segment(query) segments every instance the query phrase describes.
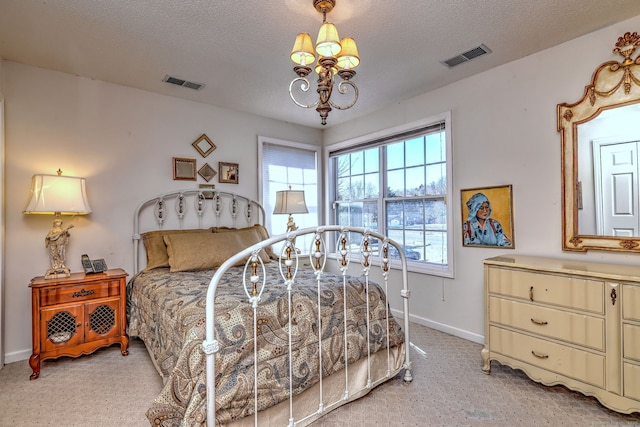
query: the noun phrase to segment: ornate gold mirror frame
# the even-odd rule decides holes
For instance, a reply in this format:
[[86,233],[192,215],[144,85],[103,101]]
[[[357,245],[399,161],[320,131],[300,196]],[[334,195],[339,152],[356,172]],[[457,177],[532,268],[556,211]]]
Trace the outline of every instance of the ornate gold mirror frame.
[[[593,74],[591,82],[585,89],[584,95],[577,103],[571,104],[564,103],[557,106],[557,121],[562,143],[563,250],[574,251],[586,251],[590,249],[613,251],[640,252],[640,231],[618,230],[613,228],[611,232],[579,232],[579,217],[581,213],[584,188],[579,178],[578,167],[587,168],[578,158],[579,145],[578,130],[580,125],[596,119],[602,112],[640,103],[640,57],[632,58],[640,41],[640,36],[634,31],[618,38],[613,51],[623,57],[622,62],[608,61],[599,66]],[[639,215],[638,174],[634,174],[633,182],[628,182],[629,188],[636,188],[633,197],[627,197],[634,202],[629,204],[629,210],[633,210],[633,215]],[[627,121],[624,126],[638,127],[640,122],[640,112],[636,119]],[[597,194],[602,185],[598,187],[598,180],[593,189],[586,190],[596,194],[596,198],[607,198]],[[593,145],[589,145],[586,150],[592,150]],[[616,114],[613,110],[606,115]],[[605,184],[615,186],[616,182]],[[581,153],[586,149],[582,146]]]

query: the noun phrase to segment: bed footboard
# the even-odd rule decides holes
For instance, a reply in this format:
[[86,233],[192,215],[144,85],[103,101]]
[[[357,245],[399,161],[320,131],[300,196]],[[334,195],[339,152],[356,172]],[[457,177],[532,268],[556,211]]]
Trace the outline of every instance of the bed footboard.
[[[264,404],[259,395],[260,385],[266,370],[273,377],[275,370],[281,377],[281,383],[288,397],[277,404],[281,419],[290,427],[307,425],[323,415],[367,393],[374,387],[394,377],[404,368],[404,382],[412,381],[411,363],[409,353],[409,300],[408,275],[405,255],[399,244],[378,233],[362,228],[331,226],[298,230],[284,235],[272,237],[246,249],[224,262],[216,271],[209,285],[206,302],[206,337],[202,344],[206,359],[207,424],[213,426],[216,419],[216,381],[220,381],[216,372],[216,358],[221,350],[221,344],[214,319],[216,291],[223,277],[232,266],[244,263],[242,285],[253,314],[252,340],[253,362],[253,383],[247,385],[254,390],[252,420],[256,427]],[[272,286],[285,288],[286,296],[281,321],[286,337],[279,337],[287,342],[282,347],[288,366],[282,366],[277,369],[266,369],[262,363],[260,342],[265,340],[261,330],[264,300]],[[403,305],[403,327],[399,327],[392,315],[386,296],[391,292],[389,246],[395,246],[400,257],[402,283],[399,290]],[[309,254],[317,304],[309,304],[317,311],[302,319],[296,292],[303,273],[300,268],[301,252]],[[262,250],[276,244],[281,246],[277,261],[279,278],[267,278],[265,265],[260,255]],[[316,335],[313,346],[305,344],[304,351],[296,347],[302,324],[308,324]],[[326,302],[328,276],[334,282],[339,282],[334,293],[342,298]],[[356,295],[348,286],[349,278],[358,276],[361,295]],[[382,283],[377,284],[368,280],[372,268],[380,268]],[[306,235],[312,236],[310,248],[298,248],[295,241]],[[332,326],[322,315],[331,309],[339,320]],[[317,381],[303,391],[300,384],[311,379],[300,380],[303,373]],[[339,341],[330,349],[341,348],[345,352],[339,356],[329,351],[328,340]],[[301,353],[310,353],[316,358],[313,363],[300,362]],[[363,306],[349,312],[348,308],[354,298],[362,302]],[[329,374],[329,365],[337,365],[337,372]],[[338,335],[327,338],[329,329]],[[393,292],[398,292],[398,285],[392,283]],[[355,312],[361,312],[363,316],[355,319]],[[355,376],[365,378],[357,384]],[[269,421],[277,419],[269,414]]]

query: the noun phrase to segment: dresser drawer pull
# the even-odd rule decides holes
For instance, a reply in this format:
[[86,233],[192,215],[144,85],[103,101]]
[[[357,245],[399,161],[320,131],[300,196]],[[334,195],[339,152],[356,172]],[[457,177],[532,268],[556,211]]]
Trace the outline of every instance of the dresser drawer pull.
[[529,292],[529,297],[530,301],[534,301],[534,297],[533,292],[534,289],[533,286],[531,286]]
[[531,322],[537,325],[546,325],[549,323],[546,321],[538,320],[531,318]]
[[615,288],[613,289],[611,289],[611,293],[610,294],[612,305],[615,305],[617,297],[617,293]]
[[72,298],[83,297],[95,294],[95,291],[93,290],[88,290],[88,291],[83,288],[81,291],[74,292],[72,295]]
[[538,353],[532,350],[531,353],[536,357],[542,359],[546,359],[550,356],[547,355]]

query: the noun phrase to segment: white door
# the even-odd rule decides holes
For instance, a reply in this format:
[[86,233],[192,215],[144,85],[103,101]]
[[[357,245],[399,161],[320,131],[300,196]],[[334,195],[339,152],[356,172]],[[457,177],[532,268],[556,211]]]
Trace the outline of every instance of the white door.
[[[627,142],[625,143],[599,145],[599,161],[596,168],[596,175],[599,175],[601,192],[596,192],[596,206],[602,206],[601,212],[597,216],[598,235],[629,237],[639,235],[640,222],[638,200],[638,142]],[[598,202],[597,198],[601,198],[601,203]]]

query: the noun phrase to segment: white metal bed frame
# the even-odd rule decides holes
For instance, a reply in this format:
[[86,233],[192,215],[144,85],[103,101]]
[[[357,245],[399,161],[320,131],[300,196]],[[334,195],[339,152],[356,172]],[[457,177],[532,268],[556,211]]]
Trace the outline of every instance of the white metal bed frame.
[[[282,282],[287,286],[289,297],[289,341],[291,345],[291,290],[296,286],[296,277],[301,261],[300,250],[295,241],[301,236],[312,235],[312,246],[303,250],[308,255],[319,289],[329,261],[335,261],[345,287],[349,268],[360,264],[368,296],[370,272],[374,255],[370,252],[372,239],[379,239],[379,262],[384,282],[382,286],[387,296],[390,267],[389,246],[394,246],[400,255],[401,261],[402,287],[400,294],[403,299],[404,343],[404,382],[412,382],[410,355],[408,270],[403,249],[398,243],[376,232],[361,228],[336,226],[322,226],[314,228],[306,228],[270,238],[245,249],[227,260],[214,273],[209,286],[206,299],[206,335],[201,347],[206,355],[207,420],[215,420],[215,359],[219,346],[215,336],[214,318],[216,289],[219,282],[228,269],[241,260],[248,258],[244,265],[243,282],[245,293],[254,310],[254,342],[257,342],[256,311],[267,282],[264,263],[258,255],[263,248],[282,243],[282,249],[277,259]],[[134,271],[139,272],[140,217],[153,206],[153,216],[158,228],[162,229],[169,221],[171,210],[167,208],[173,202],[176,214],[172,225],[181,228],[203,228],[209,211],[217,226],[225,215],[225,204],[233,227],[238,227],[237,220],[241,213],[247,222],[240,227],[264,222],[264,209],[258,202],[234,193],[197,189],[176,191],[156,196],[141,203],[136,210],[134,220]],[[290,382],[288,427],[306,425],[332,410],[361,396],[379,384],[388,380],[398,372],[392,373],[389,340],[390,310],[387,302],[386,340],[387,372],[385,376],[372,381],[371,374],[371,352],[367,356],[367,384],[363,390],[348,390],[349,366],[345,356],[345,391],[339,399],[328,403],[323,401],[323,378],[320,374],[318,409],[298,419],[294,419],[294,397],[292,391],[292,348],[289,344]],[[338,236],[334,241],[336,245],[335,260],[326,242],[333,234]],[[257,391],[254,387],[254,425],[258,427]],[[192,204],[198,222],[187,222],[187,215]],[[257,383],[257,363],[254,363],[254,381]],[[370,323],[367,318],[366,326],[368,340]],[[346,321],[343,337],[346,349]],[[254,349],[254,362],[257,360],[257,345]],[[320,363],[322,367],[322,351],[318,351]],[[346,311],[346,292],[344,292],[344,306]],[[319,335],[319,348],[323,341]],[[318,291],[318,307],[321,298]],[[354,248],[359,255],[354,256]],[[367,313],[369,301],[367,297]]]
[[[134,251],[134,274],[140,272],[140,241],[142,232],[160,229],[171,229],[203,228],[214,226],[246,227],[255,224],[264,224],[265,212],[261,204],[256,201],[234,193],[215,190],[201,189],[184,189],[161,194],[150,198],[139,204],[134,213],[133,247]],[[143,217],[151,207],[154,221],[148,221]],[[140,219],[145,219],[145,224],[153,224],[151,228],[141,230]],[[176,215],[172,217],[171,205],[172,204]],[[245,222],[240,221],[241,212]]]

